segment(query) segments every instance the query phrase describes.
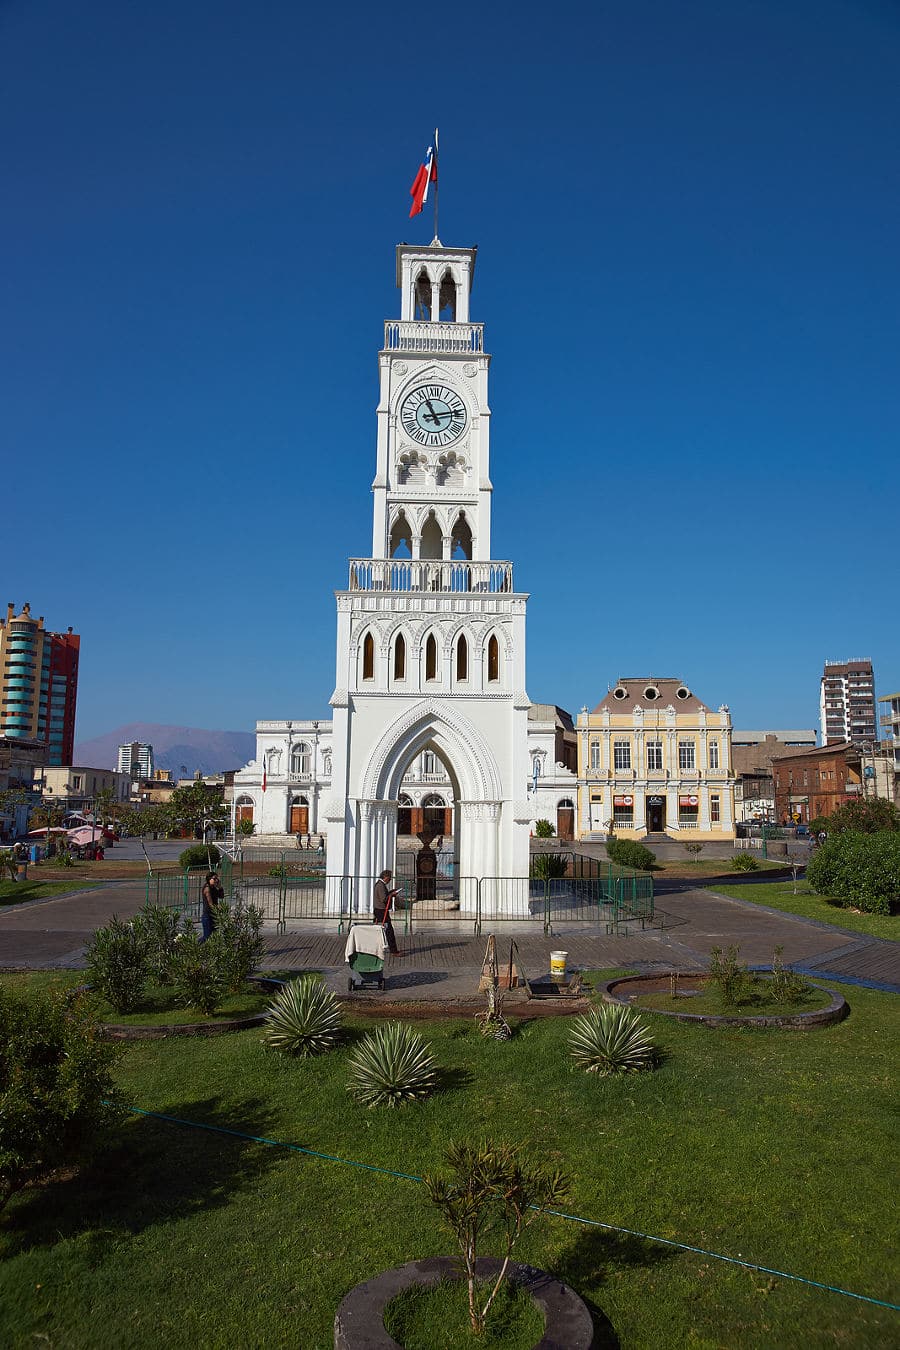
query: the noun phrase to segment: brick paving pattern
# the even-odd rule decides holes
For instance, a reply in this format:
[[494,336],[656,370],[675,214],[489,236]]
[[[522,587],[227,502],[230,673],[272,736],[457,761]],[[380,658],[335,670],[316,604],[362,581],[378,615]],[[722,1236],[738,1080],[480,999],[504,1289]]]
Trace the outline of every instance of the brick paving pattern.
[[[784,946],[784,960],[817,973],[875,982],[900,993],[900,943],[871,938],[698,889],[666,890],[659,895],[655,924],[642,931],[636,923],[615,937],[582,925],[557,927],[552,936],[544,936],[539,925],[497,925],[500,961],[507,959],[509,935],[515,938],[526,974],[534,977],[548,971],[550,949],[567,949],[571,966],[584,969],[618,967],[700,969],[706,966],[711,946],[739,945],[741,959],[751,964],[770,964],[775,945]],[[0,911],[0,968],[80,967],[83,963],[83,950],[93,930],[115,914],[128,918],[144,905],[144,882],[123,882]],[[453,929],[449,920],[438,927],[419,926],[414,933],[403,935],[401,922],[395,925],[403,956],[388,965],[391,987],[417,989],[440,985],[447,992],[451,981],[467,989],[476,987],[488,933],[474,938],[470,920]],[[344,950],[346,936],[319,922],[282,934],[266,933],[266,964],[272,968],[334,971],[337,983],[345,975]]]

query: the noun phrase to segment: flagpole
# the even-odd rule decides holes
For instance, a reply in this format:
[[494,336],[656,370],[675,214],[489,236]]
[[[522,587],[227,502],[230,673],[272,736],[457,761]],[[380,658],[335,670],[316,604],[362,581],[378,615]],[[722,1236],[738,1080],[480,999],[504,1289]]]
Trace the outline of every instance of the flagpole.
[[[434,186],[434,240],[437,241],[439,237],[438,230],[438,203],[439,177],[436,176]],[[439,173],[438,164],[438,129],[436,128],[434,134],[434,160],[436,172]]]

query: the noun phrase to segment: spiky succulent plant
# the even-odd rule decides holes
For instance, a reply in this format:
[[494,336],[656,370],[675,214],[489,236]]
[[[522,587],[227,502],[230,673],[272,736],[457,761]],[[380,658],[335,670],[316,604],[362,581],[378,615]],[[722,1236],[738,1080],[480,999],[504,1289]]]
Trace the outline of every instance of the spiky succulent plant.
[[604,1004],[599,1008],[575,1020],[569,1037],[571,1053],[577,1065],[586,1071],[605,1075],[637,1072],[653,1068],[656,1057],[656,1047],[643,1022],[634,1010],[619,1004]]
[[347,1088],[357,1100],[369,1107],[384,1105],[393,1107],[429,1095],[437,1085],[437,1073],[433,1057],[423,1038],[410,1027],[402,1023],[392,1022],[380,1026],[364,1038],[350,1058],[350,1082]]
[[332,1048],[341,1033],[341,1012],[334,995],[315,976],[304,976],[284,986],[275,997],[267,1010],[264,1040],[267,1045],[284,1053],[302,1057],[320,1054]]

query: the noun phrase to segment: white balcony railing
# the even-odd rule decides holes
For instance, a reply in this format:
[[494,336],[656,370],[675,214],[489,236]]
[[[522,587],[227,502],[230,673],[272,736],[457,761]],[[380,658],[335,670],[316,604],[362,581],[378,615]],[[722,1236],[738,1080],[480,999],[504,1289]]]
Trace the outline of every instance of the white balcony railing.
[[418,321],[386,321],[384,349],[391,351],[426,352],[483,353],[483,324]]
[[508,561],[491,561],[481,562],[426,560],[394,559],[350,559],[348,590],[356,591],[469,593],[510,593],[513,589],[512,563]]

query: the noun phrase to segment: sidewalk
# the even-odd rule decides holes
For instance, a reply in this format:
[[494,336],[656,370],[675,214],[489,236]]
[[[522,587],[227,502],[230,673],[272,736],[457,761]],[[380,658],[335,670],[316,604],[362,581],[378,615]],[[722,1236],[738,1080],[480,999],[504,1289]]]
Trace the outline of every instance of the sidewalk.
[[[507,959],[509,937],[514,937],[527,975],[536,977],[549,972],[550,950],[566,949],[571,967],[586,969],[620,968],[693,970],[706,968],[711,947],[739,945],[741,960],[751,965],[770,965],[775,946],[783,946],[785,962],[816,976],[844,979],[900,993],[900,943],[873,938],[701,889],[661,893],[657,905],[655,925],[643,931],[634,923],[627,934],[612,936],[583,924],[559,927],[546,937],[538,924],[508,922],[495,926],[500,961]],[[128,919],[144,904],[144,882],[107,883],[104,887],[0,910],[0,968],[82,968],[84,948],[95,928],[115,914]],[[416,926],[414,933],[404,935],[401,922],[395,925],[402,958],[389,960],[386,973],[393,991],[409,990],[407,997],[421,999],[429,988],[440,998],[463,996],[454,989],[476,992],[489,929],[475,938],[470,922],[450,919]],[[269,927],[265,935],[267,968],[283,970],[314,969],[330,973],[330,982],[346,990],[345,933],[339,933],[334,922],[315,921],[279,934]]]

